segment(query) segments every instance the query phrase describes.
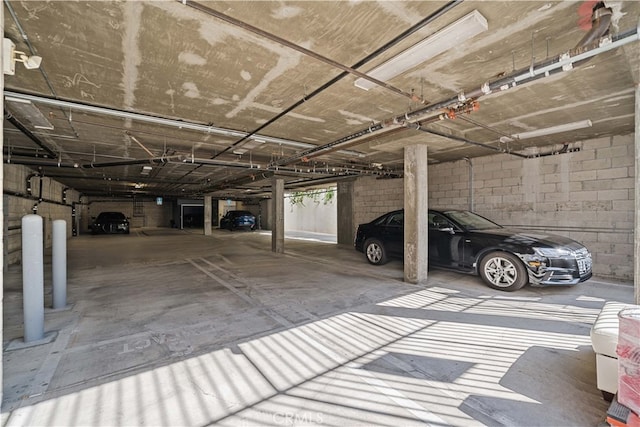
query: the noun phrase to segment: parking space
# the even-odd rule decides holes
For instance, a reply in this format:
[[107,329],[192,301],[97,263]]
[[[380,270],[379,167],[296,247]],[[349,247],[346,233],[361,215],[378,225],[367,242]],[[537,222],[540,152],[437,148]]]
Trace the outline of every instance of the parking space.
[[[427,425],[595,425],[603,420],[607,407],[595,385],[595,358],[589,342],[589,329],[605,300],[633,301],[632,285],[594,280],[568,288],[525,288],[513,294],[488,289],[478,278],[445,271],[431,270],[427,287],[403,283],[402,263],[395,261],[380,267],[369,266],[362,254],[347,246],[287,239],[285,256],[270,252],[270,236],[258,233],[234,233],[218,230],[208,237],[178,230],[154,229],[134,231],[128,236],[82,236],[69,242],[69,311],[46,311],[45,331],[57,331],[57,339],[50,344],[4,352],[4,383],[3,422],[7,425],[206,425],[343,425],[366,424]],[[22,336],[21,272],[12,266],[4,275],[4,346]],[[48,276],[45,304],[51,303]]]

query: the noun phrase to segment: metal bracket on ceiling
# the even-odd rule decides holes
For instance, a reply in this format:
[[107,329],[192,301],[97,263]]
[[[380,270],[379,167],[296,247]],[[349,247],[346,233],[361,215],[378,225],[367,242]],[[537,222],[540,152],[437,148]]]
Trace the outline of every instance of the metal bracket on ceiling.
[[562,66],[562,70],[565,71],[569,71],[573,69],[573,64],[574,63],[570,62],[571,57],[569,52],[565,52],[567,53],[563,53],[560,57],[560,61],[567,61],[567,63],[563,65]]

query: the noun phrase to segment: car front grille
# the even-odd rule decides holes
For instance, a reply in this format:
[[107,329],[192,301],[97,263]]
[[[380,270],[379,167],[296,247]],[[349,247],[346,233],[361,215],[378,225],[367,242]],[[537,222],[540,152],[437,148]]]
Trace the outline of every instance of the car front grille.
[[586,274],[590,272],[592,268],[592,262],[591,255],[585,247],[574,252],[580,275]]

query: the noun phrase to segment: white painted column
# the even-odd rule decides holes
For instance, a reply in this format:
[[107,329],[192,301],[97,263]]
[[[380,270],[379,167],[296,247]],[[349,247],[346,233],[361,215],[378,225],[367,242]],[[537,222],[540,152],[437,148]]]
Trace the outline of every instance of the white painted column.
[[284,253],[284,178],[274,177],[272,179],[272,251],[278,253]]
[[428,157],[427,146],[423,144],[405,147],[404,154],[404,281],[416,284],[426,284],[428,272]]
[[22,217],[22,262],[23,286],[24,343],[27,343],[44,339],[44,271],[43,238],[43,220],[41,216],[33,214],[29,214]]

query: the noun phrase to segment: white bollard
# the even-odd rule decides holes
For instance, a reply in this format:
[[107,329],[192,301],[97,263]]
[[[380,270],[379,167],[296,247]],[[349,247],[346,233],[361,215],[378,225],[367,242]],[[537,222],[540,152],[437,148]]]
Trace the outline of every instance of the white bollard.
[[67,289],[67,255],[66,251],[67,235],[67,228],[65,220],[53,220],[52,239],[53,239],[52,250],[52,264],[53,286],[53,300],[52,309],[61,309],[66,307]]
[[22,217],[22,255],[23,289],[24,333],[24,343],[44,339],[44,280],[43,225],[42,217],[34,214],[29,214]]

